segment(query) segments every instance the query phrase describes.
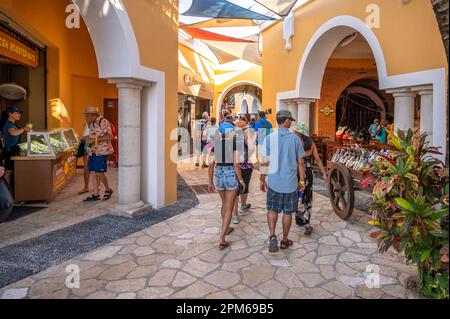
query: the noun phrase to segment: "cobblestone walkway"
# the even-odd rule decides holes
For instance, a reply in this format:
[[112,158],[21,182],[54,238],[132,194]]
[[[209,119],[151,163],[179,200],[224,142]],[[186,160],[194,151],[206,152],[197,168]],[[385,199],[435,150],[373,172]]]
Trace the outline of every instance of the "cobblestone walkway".
[[[265,196],[257,190],[258,176],[254,177],[252,185],[253,193],[250,199],[254,207],[251,212],[243,217],[234,234],[229,237],[232,244],[230,249],[221,252],[217,247],[220,222],[218,195],[210,194],[198,195],[201,204],[187,212],[50,269],[0,290],[0,298],[185,298],[336,298],[415,298],[404,286],[405,279],[416,273],[415,267],[405,265],[403,258],[395,253],[377,255],[377,245],[369,236],[368,216],[361,212],[355,212],[354,218],[349,223],[338,219],[332,211],[328,198],[315,194],[313,214],[314,234],[310,237],[305,237],[302,229],[294,228],[290,237],[295,243],[292,249],[275,254],[269,254],[266,247],[267,235]],[[197,190],[207,183],[207,170],[194,169],[193,165],[181,164],[179,170],[186,182]],[[80,289],[66,289],[67,265],[77,265],[80,269]],[[370,289],[366,287],[367,265],[377,265],[380,271],[380,288]]]

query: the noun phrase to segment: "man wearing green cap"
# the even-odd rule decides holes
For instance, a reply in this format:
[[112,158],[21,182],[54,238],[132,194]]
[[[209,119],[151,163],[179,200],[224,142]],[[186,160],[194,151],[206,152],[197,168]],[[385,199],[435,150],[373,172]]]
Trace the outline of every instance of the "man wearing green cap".
[[[292,215],[298,208],[298,190],[303,191],[305,186],[304,150],[300,138],[288,130],[294,121],[291,112],[286,110],[282,110],[277,113],[277,121],[279,128],[267,137],[263,145],[261,163],[261,175],[260,186],[262,191],[267,193],[268,220],[270,233],[269,242],[269,252],[274,253],[279,251],[279,249],[286,249],[294,244],[288,237],[292,223]],[[279,248],[278,246],[278,240],[275,233],[279,213],[283,213],[283,235]],[[298,181],[298,172],[300,175],[300,187]],[[268,175],[268,182],[266,182],[266,175]]]

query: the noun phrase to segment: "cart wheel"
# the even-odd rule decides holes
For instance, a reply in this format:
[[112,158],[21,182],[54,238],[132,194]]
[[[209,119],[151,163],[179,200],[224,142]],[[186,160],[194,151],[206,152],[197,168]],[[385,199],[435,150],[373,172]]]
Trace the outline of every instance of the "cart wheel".
[[353,180],[348,168],[341,165],[335,165],[331,170],[329,176],[328,184],[330,193],[330,200],[333,208],[335,212],[341,219],[346,220],[352,215],[354,207],[355,199],[353,184]]

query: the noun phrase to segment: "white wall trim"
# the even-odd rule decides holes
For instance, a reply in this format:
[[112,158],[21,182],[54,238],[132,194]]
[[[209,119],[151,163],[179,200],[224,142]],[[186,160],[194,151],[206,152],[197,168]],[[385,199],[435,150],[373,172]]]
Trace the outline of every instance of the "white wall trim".
[[220,114],[222,110],[221,108],[222,108],[223,101],[225,97],[228,93],[230,91],[236,87],[242,85],[251,85],[257,87],[262,90],[262,85],[252,81],[246,81],[242,80],[244,81],[238,81],[231,84],[226,87],[222,92],[218,99],[218,101],[216,107],[216,118],[220,120]]
[[152,83],[144,88],[141,99],[141,109],[143,117],[141,162],[142,176],[141,194],[142,200],[156,208],[164,207],[165,201],[165,76],[164,72],[149,68],[141,65],[138,43],[130,20],[122,0],[117,0],[118,6],[111,4],[107,16],[102,16],[98,13],[102,12],[103,1],[77,0],[71,0],[80,8],[81,14],[86,24],[92,40],[96,54],[100,78],[130,78]]
[[433,85],[433,144],[440,147],[444,154],[447,148],[446,137],[447,132],[446,119],[446,77],[445,68],[388,76],[386,64],[382,48],[374,32],[361,19],[351,16],[338,16],[324,23],[311,38],[302,56],[297,75],[295,90],[277,93],[276,110],[285,108],[285,100],[300,98],[320,99],[323,77],[327,63],[337,45],[348,35],[357,30],[364,37],[372,49],[377,65],[380,89],[384,90],[423,85]]

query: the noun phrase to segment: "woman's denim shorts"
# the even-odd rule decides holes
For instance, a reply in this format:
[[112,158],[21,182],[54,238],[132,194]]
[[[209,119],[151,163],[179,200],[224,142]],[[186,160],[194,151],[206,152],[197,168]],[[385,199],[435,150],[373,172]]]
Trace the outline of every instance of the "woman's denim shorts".
[[216,167],[215,176],[215,186],[217,191],[221,192],[226,190],[230,191],[237,190],[238,188],[238,181],[237,176],[235,170],[233,166],[218,166]]

